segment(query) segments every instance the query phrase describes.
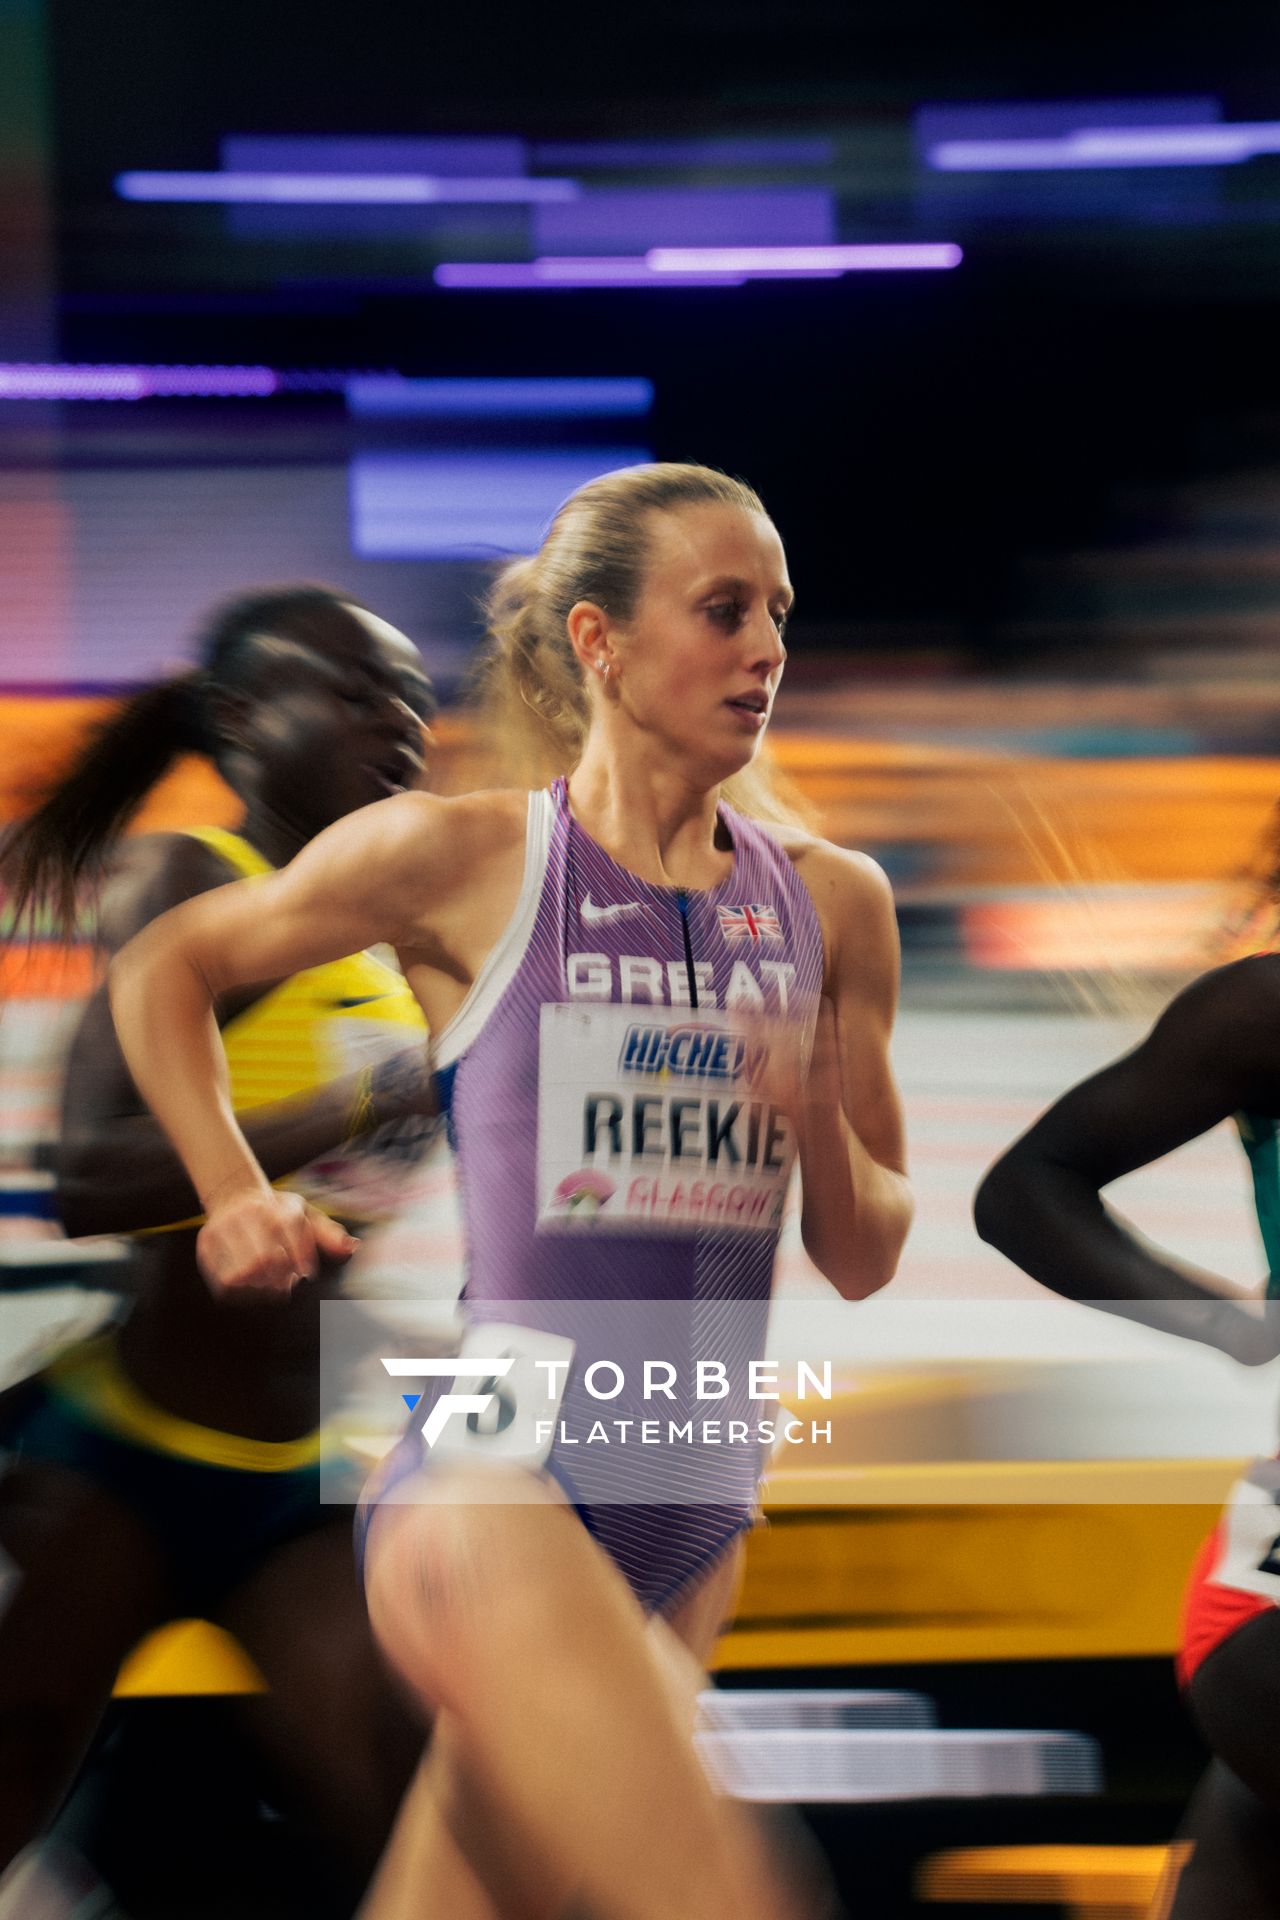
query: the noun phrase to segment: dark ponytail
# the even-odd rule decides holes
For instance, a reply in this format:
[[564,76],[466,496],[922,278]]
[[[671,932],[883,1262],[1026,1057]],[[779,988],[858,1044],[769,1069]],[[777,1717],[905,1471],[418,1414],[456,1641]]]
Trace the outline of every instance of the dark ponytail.
[[26,818],[13,825],[0,844],[0,862],[8,892],[6,918],[15,930],[25,921],[33,936],[47,931],[66,938],[75,930],[78,892],[85,883],[97,884],[113,846],[149,791],[182,753],[208,751],[201,714],[200,690],[204,673],[192,672],[148,687],[132,696],[93,732],[69,770]]

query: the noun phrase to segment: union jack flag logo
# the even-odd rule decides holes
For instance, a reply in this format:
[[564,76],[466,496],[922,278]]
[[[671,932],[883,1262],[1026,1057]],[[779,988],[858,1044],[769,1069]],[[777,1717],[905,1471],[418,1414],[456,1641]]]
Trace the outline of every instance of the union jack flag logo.
[[776,908],[770,905],[746,905],[726,906],[717,906],[717,914],[721,932],[727,942],[751,941],[758,942],[767,939],[783,939],[783,930]]

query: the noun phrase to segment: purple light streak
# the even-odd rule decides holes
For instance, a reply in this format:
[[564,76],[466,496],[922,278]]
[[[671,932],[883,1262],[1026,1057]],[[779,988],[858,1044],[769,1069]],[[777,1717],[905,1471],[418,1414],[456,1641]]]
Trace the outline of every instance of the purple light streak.
[[440,264],[434,271],[435,284],[445,290],[500,290],[515,291],[593,288],[705,286],[730,287],[744,285],[748,276],[722,272],[656,273],[641,256],[623,261],[588,258],[567,262],[542,260],[515,263],[457,262]]
[[952,243],[885,243],[847,246],[735,247],[659,247],[642,256],[543,256],[531,262],[507,263],[462,262],[443,263],[435,269],[435,283],[445,289],[526,290],[546,289],[699,286],[738,286],[755,279],[831,279],[859,271],[949,270],[962,263],[963,249]]
[[535,258],[574,259],[597,255],[607,259],[641,255],[655,247],[705,247],[832,244],[837,236],[834,199],[830,190],[814,186],[593,188],[571,204],[540,207],[534,211],[530,250]]
[[[646,256],[541,256],[531,264],[541,280],[560,284],[617,285],[646,284],[655,278],[656,270]],[[722,277],[742,278],[730,269],[717,266],[691,265],[673,270],[685,274],[695,274],[702,280],[718,280]]]
[[927,163],[937,171],[1046,171],[1113,168],[1235,165],[1261,155],[1280,152],[1280,122],[1137,127],[1085,127],[1056,138],[954,140],[938,141],[927,149]]
[[501,177],[452,177],[406,174],[132,171],[117,175],[114,189],[120,198],[134,202],[213,203],[244,205],[425,205],[506,203],[557,204],[577,200],[582,190],[578,182],[568,179]]
[[963,255],[961,247],[952,243],[880,243],[824,246],[698,247],[663,247],[651,249],[644,258],[656,273],[721,270],[759,278],[780,275],[836,275],[861,271],[946,270],[960,265]]
[[151,366],[0,363],[0,400],[63,400],[136,401],[156,397],[267,397],[280,390],[282,376],[267,367]]
[[387,374],[352,377],[345,386],[348,409],[357,416],[476,418],[609,418],[647,415],[652,409],[655,394],[651,381],[641,378],[418,378]]
[[481,448],[461,451],[367,452],[354,455],[349,470],[352,549],[365,558],[453,559],[537,550],[549,519],[572,491],[603,473],[650,460],[653,452],[644,445],[537,448]]
[[949,140],[1025,140],[1058,139],[1088,128],[1126,129],[1183,128],[1223,123],[1221,102],[1211,94],[1161,97],[1075,99],[1027,102],[1007,101],[922,106],[912,118],[918,153],[923,156],[934,146]]
[[[219,144],[219,168],[224,172],[324,175],[403,175],[441,177],[524,177],[528,172],[527,148],[522,140],[507,136],[451,136],[249,135],[235,134],[224,137]],[[564,173],[573,169],[553,167],[553,172]]]

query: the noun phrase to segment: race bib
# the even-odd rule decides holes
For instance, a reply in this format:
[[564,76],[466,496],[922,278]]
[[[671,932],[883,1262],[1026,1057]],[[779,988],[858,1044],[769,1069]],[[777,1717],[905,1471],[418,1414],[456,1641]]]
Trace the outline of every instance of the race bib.
[[455,1360],[440,1364],[449,1368],[443,1393],[424,1395],[422,1406],[428,1409],[423,1429],[428,1461],[474,1462],[536,1468],[544,1464],[555,1442],[557,1421],[575,1348],[572,1339],[537,1329],[503,1323],[490,1323],[468,1327]]
[[1233,1488],[1224,1519],[1224,1549],[1219,1563],[1211,1577],[1214,1583],[1255,1594],[1280,1605],[1280,1461],[1265,1458],[1254,1462],[1248,1473]]
[[781,1109],[753,1089],[764,1041],[729,1010],[586,1004],[544,1004],[540,1024],[537,1162],[538,1230],[636,1233],[704,1229],[775,1233],[780,1224],[795,1151],[793,1129]]

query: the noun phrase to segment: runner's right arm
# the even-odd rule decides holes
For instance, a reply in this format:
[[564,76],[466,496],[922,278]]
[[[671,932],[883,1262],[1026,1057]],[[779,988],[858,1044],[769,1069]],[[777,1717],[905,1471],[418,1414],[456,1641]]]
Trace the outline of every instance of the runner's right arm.
[[[137,1112],[138,1098],[121,1055],[104,986],[93,995],[77,1028],[68,1057],[55,1166],[59,1218],[70,1236],[134,1232],[190,1219],[200,1211],[197,1195],[168,1138],[149,1112]],[[183,902],[233,882],[225,861],[197,839],[176,835],[146,836],[126,844],[102,903],[100,936],[108,954],[114,954],[151,923]],[[257,1161],[274,1181],[343,1143],[365,1084],[361,1075],[349,1074],[309,1093],[255,1108],[240,1121]],[[395,1058],[403,1065],[422,1063],[416,1090],[408,1073],[397,1075],[396,1098],[375,1098],[368,1124],[433,1110],[421,1045]],[[242,993],[221,1004],[221,1016],[229,1019],[252,1002],[254,995]]]
[[467,804],[414,792],[379,802],[329,827],[279,873],[217,889],[187,902],[148,925],[111,963],[109,986],[117,1033],[133,1080],[174,1145],[208,1219],[197,1250],[207,1278],[217,1288],[247,1286],[286,1288],[315,1269],[317,1248],[342,1255],[352,1244],[343,1230],[292,1195],[273,1192],[232,1111],[226,1062],[214,1013],[215,1002],[238,988],[267,983],[383,941],[408,954],[431,953],[424,908],[449,902],[467,868],[468,835],[449,817]]

